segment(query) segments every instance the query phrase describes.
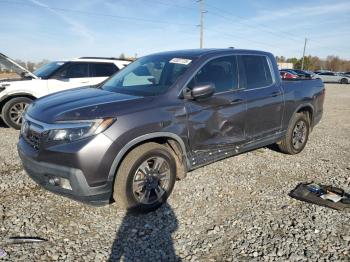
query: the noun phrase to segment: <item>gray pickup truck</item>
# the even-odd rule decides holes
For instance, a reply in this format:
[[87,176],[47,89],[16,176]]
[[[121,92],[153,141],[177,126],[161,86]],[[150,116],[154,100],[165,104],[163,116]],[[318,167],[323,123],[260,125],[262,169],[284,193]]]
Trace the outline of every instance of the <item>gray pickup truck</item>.
[[164,203],[172,191],[176,179],[183,179],[188,171],[246,151],[276,143],[282,152],[295,155],[303,150],[313,127],[319,122],[322,116],[325,91],[322,80],[305,80],[281,81],[274,56],[268,52],[230,49],[201,49],[159,53],[142,57],[98,86],[82,88],[56,93],[34,101],[26,111],[17,148],[25,170],[35,181],[50,191],[79,200],[95,204],[109,203],[115,200],[128,209],[152,210]]

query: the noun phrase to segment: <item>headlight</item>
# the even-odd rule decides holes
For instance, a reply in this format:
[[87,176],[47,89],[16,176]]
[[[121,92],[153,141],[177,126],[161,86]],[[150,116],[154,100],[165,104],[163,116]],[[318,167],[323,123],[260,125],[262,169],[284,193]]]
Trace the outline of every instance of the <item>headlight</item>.
[[107,118],[103,119],[92,120],[80,121],[63,121],[59,122],[62,126],[62,128],[54,129],[49,131],[48,136],[48,141],[65,141],[69,142],[89,137],[100,133],[107,129],[115,120],[112,118]]

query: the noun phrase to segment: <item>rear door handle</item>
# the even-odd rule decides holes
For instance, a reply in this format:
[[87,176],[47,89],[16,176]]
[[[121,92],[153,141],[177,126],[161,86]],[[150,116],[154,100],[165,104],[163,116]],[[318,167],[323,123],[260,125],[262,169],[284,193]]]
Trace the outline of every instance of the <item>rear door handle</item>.
[[282,94],[282,92],[280,91],[274,91],[273,93],[272,91],[271,97],[276,97]]
[[239,104],[243,102],[244,100],[239,98],[237,99],[232,100],[230,104]]

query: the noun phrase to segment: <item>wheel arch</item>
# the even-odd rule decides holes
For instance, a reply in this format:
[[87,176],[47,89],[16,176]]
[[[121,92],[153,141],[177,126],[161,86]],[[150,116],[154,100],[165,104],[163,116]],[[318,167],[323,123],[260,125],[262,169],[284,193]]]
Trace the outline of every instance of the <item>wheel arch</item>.
[[[155,142],[161,144],[165,144],[169,146],[175,154],[181,153],[180,154],[185,167],[184,173],[190,165],[189,159],[188,159],[186,147],[184,141],[177,135],[173,133],[167,132],[157,132],[143,135],[135,138],[127,143],[118,153],[114,159],[108,175],[108,181],[114,181],[117,171],[121,163],[127,154],[132,150],[138,146],[145,143],[151,142]],[[178,150],[173,146],[178,146],[178,149],[182,151],[175,152]]]
[[292,118],[293,116],[298,113],[305,112],[307,113],[310,120],[310,125],[311,129],[313,125],[314,113],[314,108],[312,104],[308,103],[307,104],[303,104],[296,108],[296,109],[291,116],[290,120],[289,121],[289,125]]
[[7,95],[0,100],[0,114],[1,114],[3,106],[9,101],[14,98],[23,97],[25,97],[33,100],[38,99],[35,96],[29,93],[17,93],[13,94]]

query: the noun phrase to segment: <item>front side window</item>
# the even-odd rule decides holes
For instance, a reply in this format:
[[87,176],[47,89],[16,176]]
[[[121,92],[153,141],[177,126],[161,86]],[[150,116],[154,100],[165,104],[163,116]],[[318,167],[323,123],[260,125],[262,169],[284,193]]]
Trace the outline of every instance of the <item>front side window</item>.
[[89,77],[88,63],[72,63],[67,66],[63,68],[56,74],[60,78],[82,78]]
[[129,65],[114,76],[101,86],[101,88],[108,91],[144,96],[155,96],[166,92],[176,81],[180,76],[184,74],[191,65],[194,58],[188,57],[179,57],[181,58],[165,55],[151,55],[139,59]]
[[269,86],[269,85],[273,84],[273,80],[267,58],[266,56],[248,55],[242,55],[242,62],[245,72],[247,84],[247,89],[251,89],[256,88]]
[[191,89],[195,86],[203,84],[210,83],[214,84],[215,88],[215,93],[223,92],[238,88],[238,78],[237,61],[236,56],[228,56],[219,58],[210,61],[201,68],[190,82],[187,87]]

